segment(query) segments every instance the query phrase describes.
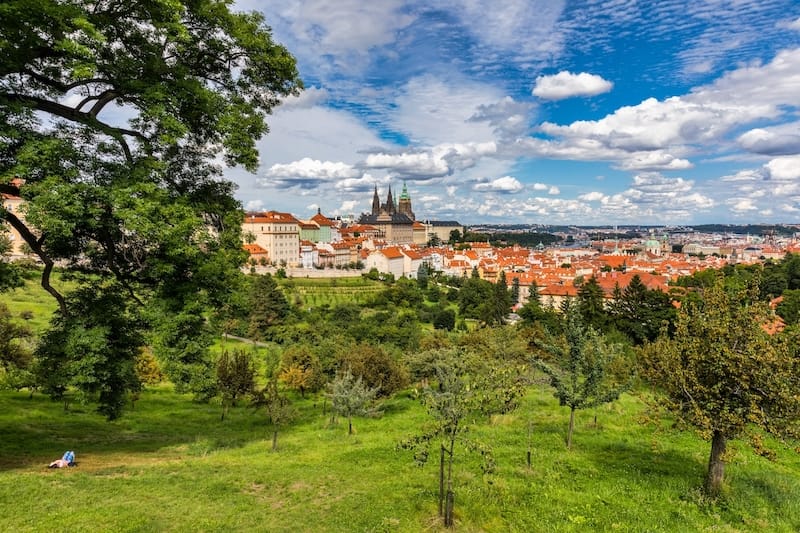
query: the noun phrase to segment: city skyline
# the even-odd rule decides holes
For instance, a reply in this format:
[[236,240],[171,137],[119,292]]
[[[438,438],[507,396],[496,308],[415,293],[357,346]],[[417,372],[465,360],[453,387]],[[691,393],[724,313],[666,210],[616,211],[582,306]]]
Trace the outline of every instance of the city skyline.
[[248,210],[273,209],[310,217],[319,209],[330,216],[366,213],[376,184],[383,197],[390,186],[397,192],[406,183],[419,219],[459,219],[462,223],[617,224],[791,223],[800,219],[800,5],[790,1],[738,2],[573,2],[509,1],[501,9],[483,0],[363,3],[351,0],[329,3],[316,0],[239,0],[235,9],[262,11],[276,38],[295,55],[307,89],[298,97],[289,99],[268,118],[272,132],[259,142],[262,162],[256,176],[234,168],[225,173],[240,186],[237,196]]

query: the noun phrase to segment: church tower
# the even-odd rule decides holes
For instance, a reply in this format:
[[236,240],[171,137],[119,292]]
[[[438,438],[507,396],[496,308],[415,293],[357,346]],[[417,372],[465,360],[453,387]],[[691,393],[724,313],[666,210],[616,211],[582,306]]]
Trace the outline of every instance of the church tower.
[[398,206],[398,212],[405,215],[409,217],[412,221],[415,220],[415,216],[412,210],[411,199],[408,193],[406,184],[404,181],[402,192],[399,199]]

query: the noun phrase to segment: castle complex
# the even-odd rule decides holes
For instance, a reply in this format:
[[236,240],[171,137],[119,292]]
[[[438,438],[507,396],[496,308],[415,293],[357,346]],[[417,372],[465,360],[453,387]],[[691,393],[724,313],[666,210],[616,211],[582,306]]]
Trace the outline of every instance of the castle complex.
[[375,226],[385,237],[388,242],[407,243],[415,242],[413,234],[415,219],[406,185],[404,183],[399,202],[395,203],[391,189],[388,192],[386,203],[381,204],[376,184],[372,202],[372,211],[361,216],[358,224]]

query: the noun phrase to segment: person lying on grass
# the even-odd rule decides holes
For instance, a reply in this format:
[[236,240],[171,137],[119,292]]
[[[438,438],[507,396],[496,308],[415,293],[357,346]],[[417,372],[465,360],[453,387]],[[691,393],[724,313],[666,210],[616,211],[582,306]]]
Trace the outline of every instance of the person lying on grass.
[[73,451],[67,451],[61,458],[54,461],[49,464],[49,468],[63,468],[65,467],[76,466],[75,459],[75,455]]

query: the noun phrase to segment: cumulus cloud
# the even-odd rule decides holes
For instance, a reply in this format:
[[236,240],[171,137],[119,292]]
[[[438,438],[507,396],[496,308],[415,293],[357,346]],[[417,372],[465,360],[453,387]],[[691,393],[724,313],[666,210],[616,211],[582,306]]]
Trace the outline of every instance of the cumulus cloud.
[[451,175],[454,171],[467,169],[475,165],[481,158],[495,154],[498,146],[492,141],[482,143],[445,143],[426,149],[396,153],[381,153],[369,154],[362,163],[363,167],[373,169],[384,169],[396,176],[414,179],[427,179]]
[[618,212],[622,210],[629,210],[629,214],[639,216],[660,212],[669,212],[673,215],[679,215],[683,218],[693,210],[705,210],[714,207],[715,203],[713,199],[694,191],[694,181],[681,178],[670,178],[655,172],[637,174],[633,179],[630,187],[621,193],[615,194],[608,194],[596,191],[585,193],[577,197],[582,201],[600,205],[601,209],[608,212]]
[[788,133],[784,134],[775,133],[766,129],[756,128],[741,135],[737,140],[738,144],[744,149],[753,153],[765,155],[787,155],[800,154],[800,135]]
[[280,188],[303,187],[316,187],[325,182],[357,178],[361,175],[360,171],[343,162],[323,161],[308,158],[304,158],[300,160],[285,164],[275,164],[265,171],[259,182],[263,185],[268,185]]
[[263,211],[264,207],[264,204],[262,200],[249,200],[245,205],[246,211]]
[[473,190],[483,192],[489,191],[493,192],[510,193],[515,193],[520,191],[525,187],[517,179],[511,176],[504,176],[494,180],[480,183],[473,186]]
[[565,70],[554,75],[537,77],[532,94],[543,99],[552,100],[559,100],[574,97],[586,97],[593,96],[611,91],[613,84],[600,76],[583,72],[575,74]]
[[764,166],[769,171],[770,179],[783,180],[793,180],[800,179],[800,155],[794,156],[779,157],[771,160]]
[[359,175],[359,172],[350,165],[341,162],[323,161],[307,158],[287,164],[276,164],[269,168],[265,173],[266,177],[290,178],[294,177],[307,178],[318,178],[324,180],[347,178],[351,178]]
[[731,211],[738,213],[748,212],[753,211],[758,211],[759,209],[752,199],[748,198],[741,198],[737,199],[732,199],[727,202],[730,207]]

